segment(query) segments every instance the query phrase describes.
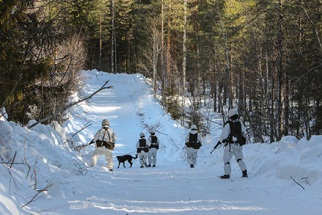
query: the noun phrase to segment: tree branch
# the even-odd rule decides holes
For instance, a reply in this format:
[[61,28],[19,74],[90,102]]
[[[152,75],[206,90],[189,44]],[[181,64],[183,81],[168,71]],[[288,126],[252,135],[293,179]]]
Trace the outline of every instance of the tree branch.
[[45,187],[46,188],[36,190],[37,192],[31,199],[30,201],[20,207],[23,208],[27,206],[27,205],[35,201],[35,200],[40,193],[48,191],[48,187],[49,188],[55,184],[50,184]]
[[11,169],[13,165],[17,154],[17,152],[16,150],[14,156],[10,165],[10,167]]
[[62,113],[71,107],[82,102],[91,98],[96,94],[101,91],[105,89],[109,89],[113,87],[111,86],[106,86],[109,81],[108,79],[97,91],[96,91],[89,96],[79,100],[75,102],[73,102],[64,107],[60,109],[54,113],[36,122],[29,126],[28,125],[28,129],[29,129],[37,125],[54,117],[61,113]]
[[304,190],[306,189],[299,183],[291,176],[290,177],[291,179]]
[[72,137],[73,137],[83,130],[92,125],[91,124],[90,122],[87,122],[81,129],[72,135]]

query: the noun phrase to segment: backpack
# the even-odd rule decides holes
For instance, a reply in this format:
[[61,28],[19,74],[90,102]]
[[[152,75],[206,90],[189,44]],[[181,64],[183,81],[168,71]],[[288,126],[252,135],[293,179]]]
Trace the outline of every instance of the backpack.
[[[229,123],[230,127],[230,133],[227,139],[229,141],[227,142],[233,143],[237,142],[238,143],[241,145],[245,145],[246,143],[246,138],[242,135],[241,128],[241,122],[239,121],[230,121],[226,122]],[[234,142],[233,139],[233,137],[237,138],[237,141]]]
[[156,136],[152,135],[151,136],[151,143],[153,144],[157,144],[157,142],[158,138]]
[[140,139],[139,140],[139,147],[137,149],[137,153],[140,153],[141,151],[148,152],[149,151],[149,147],[148,149],[146,142],[146,139],[142,139],[144,138]]
[[151,137],[151,143],[150,148],[154,148],[159,149],[158,140],[158,138],[154,135],[149,136]]
[[139,147],[142,148],[146,148],[147,147],[146,140],[147,139],[140,139],[139,142]]
[[198,133],[194,134],[189,133],[189,142],[186,143],[187,148],[188,147],[191,147],[195,149],[199,149],[201,146],[201,144],[202,143],[198,142]]

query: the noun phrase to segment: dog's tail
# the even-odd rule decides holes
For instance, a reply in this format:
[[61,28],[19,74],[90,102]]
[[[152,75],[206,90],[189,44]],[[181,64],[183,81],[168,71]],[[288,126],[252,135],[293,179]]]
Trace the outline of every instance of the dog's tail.
[[132,156],[133,159],[137,159],[138,158],[138,154],[136,154],[135,157]]

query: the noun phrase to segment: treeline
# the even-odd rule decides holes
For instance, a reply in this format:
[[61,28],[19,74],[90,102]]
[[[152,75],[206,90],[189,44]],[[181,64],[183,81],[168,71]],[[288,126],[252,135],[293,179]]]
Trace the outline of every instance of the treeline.
[[[97,69],[110,72],[141,73],[152,78],[155,92],[160,90],[163,104],[168,108],[174,118],[192,122],[203,126],[205,119],[200,118],[199,110],[204,106],[211,107],[213,111],[223,113],[225,109],[237,104],[240,112],[248,126],[250,137],[255,141],[271,141],[278,140],[285,135],[294,135],[298,137],[309,137],[322,131],[321,85],[322,81],[322,34],[321,0],[131,0],[67,0],[27,1],[9,0],[0,2],[0,51],[0,76],[1,86],[0,99],[12,119],[24,123],[28,120],[27,113],[32,113],[34,118],[39,119],[65,104],[71,90],[77,86],[77,70],[82,69]],[[186,102],[192,104],[189,110],[183,109]],[[56,120],[63,120],[63,115],[58,115]],[[181,98],[193,98],[187,102]]]
[[[0,81],[1,85],[0,94],[0,98],[1,106],[6,108],[5,114],[9,116],[9,120],[25,124],[31,119],[39,120],[53,114],[58,110],[65,106],[72,91],[79,86],[77,72],[82,69],[86,58],[86,53],[83,36],[76,31],[77,27],[72,18],[72,5],[65,3],[65,1],[55,1],[51,0],[45,1],[21,0],[0,0]],[[61,122],[65,119],[62,112],[51,118],[47,123],[53,120]]]

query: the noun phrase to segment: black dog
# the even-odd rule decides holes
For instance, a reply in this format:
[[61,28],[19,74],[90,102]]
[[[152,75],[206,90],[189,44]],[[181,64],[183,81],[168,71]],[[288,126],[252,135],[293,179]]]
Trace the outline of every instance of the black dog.
[[126,154],[128,155],[118,156],[116,156],[119,163],[118,162],[118,167],[116,168],[119,168],[120,164],[123,163],[123,167],[126,168],[125,163],[127,160],[130,164],[130,167],[132,167],[132,159],[137,159],[138,157],[137,153],[135,157],[134,157],[130,155]]

